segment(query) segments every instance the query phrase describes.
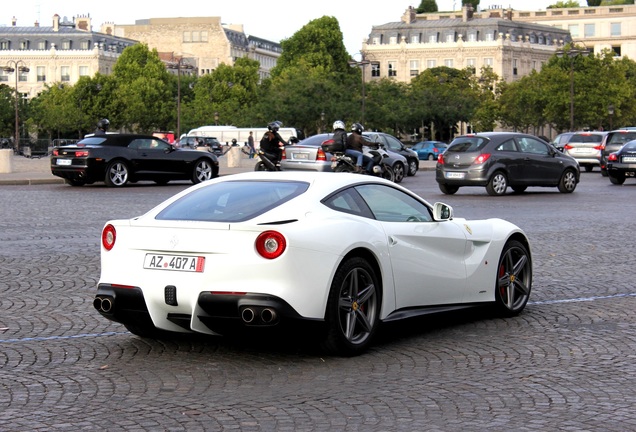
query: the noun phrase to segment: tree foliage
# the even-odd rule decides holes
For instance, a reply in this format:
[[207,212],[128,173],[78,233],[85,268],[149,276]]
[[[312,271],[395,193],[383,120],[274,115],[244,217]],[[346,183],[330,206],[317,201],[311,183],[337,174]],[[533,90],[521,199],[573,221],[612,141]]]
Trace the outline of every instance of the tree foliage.
[[422,0],[419,6],[417,7],[416,12],[419,13],[431,13],[438,12],[438,6],[435,0]]
[[580,7],[580,5],[578,1],[574,0],[565,0],[563,1],[558,1],[554,4],[547,7],[547,9],[558,8],[576,8]]

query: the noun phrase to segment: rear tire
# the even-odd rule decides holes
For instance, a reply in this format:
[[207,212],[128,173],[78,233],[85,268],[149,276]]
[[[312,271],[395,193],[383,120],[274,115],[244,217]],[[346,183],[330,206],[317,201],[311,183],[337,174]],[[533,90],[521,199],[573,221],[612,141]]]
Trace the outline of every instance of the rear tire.
[[427,160],[432,161],[435,159],[433,154],[428,154],[427,159]]
[[505,194],[508,186],[507,176],[501,171],[496,171],[488,183],[486,187],[487,193],[492,196],[500,196]]
[[456,193],[459,189],[459,186],[449,185],[441,183],[439,183],[439,188],[441,192],[448,195],[452,195]]
[[262,162],[261,163],[260,161],[256,163],[254,171],[267,171],[267,169],[266,165]]
[[325,314],[326,334],[323,346],[328,352],[345,356],[351,356],[360,354],[369,346],[375,334],[379,324],[379,315],[381,304],[381,292],[377,277],[373,268],[365,259],[358,257],[352,257],[341,264],[335,274],[331,287]]
[[415,176],[419,168],[419,159],[417,159],[413,158],[408,161],[408,170],[407,175],[409,176]]
[[609,177],[611,183],[615,185],[620,185],[624,184],[625,180],[625,176],[620,174],[616,175],[616,176],[610,174]]
[[125,162],[121,161],[112,161],[108,166],[106,171],[105,180],[106,185],[110,187],[122,187],[126,185],[129,181],[130,173],[128,168]]
[[577,184],[576,180],[576,176],[573,170],[567,169],[563,174],[558,184],[558,188],[561,193],[572,193],[575,189]]
[[393,181],[396,183],[401,183],[405,176],[405,166],[400,162],[398,162],[393,165],[393,173],[394,177]]

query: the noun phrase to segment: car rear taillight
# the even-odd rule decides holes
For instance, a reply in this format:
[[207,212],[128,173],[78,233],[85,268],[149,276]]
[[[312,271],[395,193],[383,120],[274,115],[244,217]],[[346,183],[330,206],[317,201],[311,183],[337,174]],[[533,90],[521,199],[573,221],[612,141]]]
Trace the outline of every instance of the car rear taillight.
[[475,159],[474,164],[481,164],[487,161],[491,155],[492,154],[481,154]]
[[570,150],[574,148],[573,146],[569,144],[565,144],[564,147],[565,150]]
[[439,149],[435,147],[433,147],[433,151],[434,153],[438,153],[439,151]]
[[286,250],[286,239],[282,234],[276,231],[264,231],[256,238],[255,246],[258,254],[267,259],[274,259],[280,256]]
[[598,145],[593,148],[596,150],[602,150],[603,148],[603,146],[602,145]]
[[286,159],[286,152],[284,148],[282,151],[281,161],[282,159]]
[[316,161],[325,161],[327,160],[325,152],[320,148],[317,151]]
[[444,155],[443,153],[439,155],[438,156],[437,163],[443,165],[444,163]]
[[104,227],[102,234],[102,244],[105,249],[109,251],[113,248],[116,240],[116,231],[113,225],[109,224]]
[[59,151],[58,149],[54,149],[52,152],[52,155],[55,156],[59,156]]
[[87,150],[83,150],[81,151],[76,151],[75,153],[75,157],[88,157],[89,153]]
[[608,161],[611,162],[616,162],[618,161],[618,157],[616,153],[611,153],[608,157]]

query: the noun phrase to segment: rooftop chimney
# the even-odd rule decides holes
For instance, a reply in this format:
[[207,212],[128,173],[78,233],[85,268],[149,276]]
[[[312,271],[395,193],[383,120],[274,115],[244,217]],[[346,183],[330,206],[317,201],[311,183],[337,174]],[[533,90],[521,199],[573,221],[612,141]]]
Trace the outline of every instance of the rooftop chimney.
[[17,20],[15,16],[13,16],[12,21],[12,25],[14,28],[17,24]]
[[59,30],[60,16],[57,14],[56,13],[53,17],[53,31],[58,32]]

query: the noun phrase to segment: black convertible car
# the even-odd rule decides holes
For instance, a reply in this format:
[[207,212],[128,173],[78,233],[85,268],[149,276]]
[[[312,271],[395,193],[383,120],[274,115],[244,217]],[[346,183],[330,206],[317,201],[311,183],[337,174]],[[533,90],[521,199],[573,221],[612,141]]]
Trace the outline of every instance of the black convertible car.
[[73,145],[56,147],[52,149],[51,164],[52,174],[65,179],[67,183],[76,186],[102,181],[111,187],[122,187],[128,183],[143,180],[150,180],[160,184],[165,184],[172,180],[190,180],[195,184],[218,176],[219,168],[217,157],[211,152],[179,148],[159,138],[149,135],[123,134],[110,134],[99,136],[95,135],[84,139]]
[[607,161],[607,173],[612,184],[618,185],[622,185],[627,177],[634,178],[636,175],[636,140],[626,142],[618,151],[609,154]]

